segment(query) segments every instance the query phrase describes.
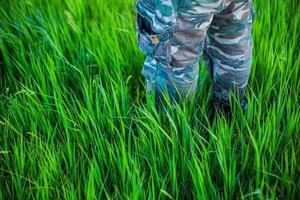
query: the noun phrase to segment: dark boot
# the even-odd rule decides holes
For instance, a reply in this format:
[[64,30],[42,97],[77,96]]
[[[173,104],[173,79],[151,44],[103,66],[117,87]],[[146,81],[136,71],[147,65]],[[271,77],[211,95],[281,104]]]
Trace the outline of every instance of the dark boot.
[[[226,120],[226,121],[231,122],[232,116],[232,111],[230,105],[231,104],[220,103],[222,102],[212,100],[211,102],[210,109],[211,109],[209,117],[211,124],[215,119],[217,114],[219,115],[223,115]],[[245,114],[247,110],[247,103],[245,99],[243,99],[240,104],[242,109],[243,114]]]

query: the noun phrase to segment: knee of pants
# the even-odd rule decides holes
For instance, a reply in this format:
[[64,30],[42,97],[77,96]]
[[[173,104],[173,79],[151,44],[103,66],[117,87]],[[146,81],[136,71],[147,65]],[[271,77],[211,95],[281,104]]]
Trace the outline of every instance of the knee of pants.
[[225,63],[228,61],[219,60],[215,58],[214,60],[213,69],[214,67],[213,76],[213,80],[217,85],[221,85],[225,88],[231,89],[231,88],[235,87],[240,88],[244,88],[246,85],[248,81],[251,69],[252,57],[251,55],[247,55],[248,58],[244,60],[232,60],[229,64]]
[[214,77],[213,90],[213,96],[214,100],[219,101],[228,105],[231,94],[234,94],[241,99],[243,99],[245,90],[248,82],[249,73],[246,74],[240,74],[239,76],[235,76],[228,74],[217,75]]

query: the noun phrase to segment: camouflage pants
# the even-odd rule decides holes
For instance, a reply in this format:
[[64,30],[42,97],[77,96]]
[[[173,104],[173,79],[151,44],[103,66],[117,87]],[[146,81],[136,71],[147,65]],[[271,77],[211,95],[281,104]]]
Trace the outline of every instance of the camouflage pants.
[[139,0],[137,3],[137,29],[138,43],[140,48],[147,57],[144,64],[142,72],[145,78],[148,92],[154,91],[160,93],[165,90],[176,99],[180,96],[185,97],[195,93],[199,75],[199,60],[202,56],[210,73],[213,83],[213,101],[228,105],[230,95],[233,90],[237,91],[242,101],[249,77],[252,59],[252,36],[253,4],[252,0]]

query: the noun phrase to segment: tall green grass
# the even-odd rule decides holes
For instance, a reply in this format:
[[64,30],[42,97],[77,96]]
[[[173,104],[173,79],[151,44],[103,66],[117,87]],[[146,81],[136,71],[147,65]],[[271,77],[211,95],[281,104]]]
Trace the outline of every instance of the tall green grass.
[[247,92],[248,111],[244,117],[237,106],[234,110],[233,120],[229,123],[220,114],[211,125],[208,118],[211,83],[208,74],[202,62],[198,93],[175,110],[170,106],[158,114],[150,97],[146,97],[141,70],[144,57],[137,47],[135,33],[135,0],[63,0],[0,0],[0,186],[0,199],[166,199],[297,199],[300,195],[300,103],[300,58],[299,54],[300,32],[300,6],[297,0],[255,1],[254,46],[252,71]]

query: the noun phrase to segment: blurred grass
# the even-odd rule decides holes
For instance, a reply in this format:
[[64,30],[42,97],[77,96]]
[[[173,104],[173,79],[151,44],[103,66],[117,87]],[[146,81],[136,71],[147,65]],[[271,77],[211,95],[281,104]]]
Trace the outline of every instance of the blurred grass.
[[144,57],[137,47],[135,33],[135,0],[93,0],[10,0],[0,0],[0,178],[0,199],[169,199],[297,199],[300,195],[299,139],[300,121],[299,105],[300,87],[299,79],[300,73],[299,38],[300,8],[297,0],[255,1],[256,12],[254,28],[254,59],[247,95],[249,102],[247,115],[243,117],[237,108],[234,112],[234,120],[228,124],[221,115],[212,125],[208,121],[207,117],[211,86],[205,67],[201,64],[201,76],[197,95],[176,110],[169,108],[159,115],[154,108],[153,101],[145,105],[145,95],[141,69]]

